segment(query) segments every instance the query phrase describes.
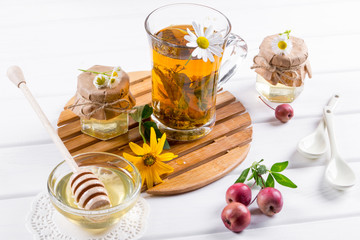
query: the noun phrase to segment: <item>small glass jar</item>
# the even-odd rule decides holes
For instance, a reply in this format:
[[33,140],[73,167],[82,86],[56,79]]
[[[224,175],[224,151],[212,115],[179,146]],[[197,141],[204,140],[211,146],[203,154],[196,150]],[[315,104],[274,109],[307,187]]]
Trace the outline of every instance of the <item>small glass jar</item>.
[[274,85],[265,79],[259,74],[257,74],[256,83],[256,88],[259,93],[260,94],[267,99],[272,102],[286,103],[290,103],[294,101],[304,89],[304,83],[302,82],[300,86],[288,86],[285,84],[278,82],[278,83]]
[[128,112],[135,104],[135,99],[129,90],[129,76],[123,71],[119,67],[116,74],[118,78],[118,84],[111,87],[105,87],[99,88],[94,85],[93,81],[98,73],[108,73],[112,71],[113,67],[102,66],[96,65],[87,70],[79,75],[78,78],[77,92],[75,98],[74,104],[69,107],[72,111],[80,117],[81,131],[90,136],[103,140],[107,140],[118,136],[128,132],[129,117]]
[[99,139],[103,140],[107,140],[118,136],[124,134],[128,132],[128,124],[129,120],[128,113],[120,113],[118,116],[108,120],[100,120],[93,118],[88,119],[84,118],[80,118],[81,127],[81,131],[86,134]]
[[289,54],[277,54],[273,52],[273,42],[279,35],[273,35],[265,38],[260,46],[258,55],[254,57],[254,64],[252,67],[257,74],[256,83],[256,88],[260,95],[272,102],[287,103],[293,102],[300,94],[304,88],[304,81],[307,73],[310,79],[312,77],[311,69],[308,57],[308,51],[304,41],[302,39],[291,36],[289,38],[292,44],[292,48]]

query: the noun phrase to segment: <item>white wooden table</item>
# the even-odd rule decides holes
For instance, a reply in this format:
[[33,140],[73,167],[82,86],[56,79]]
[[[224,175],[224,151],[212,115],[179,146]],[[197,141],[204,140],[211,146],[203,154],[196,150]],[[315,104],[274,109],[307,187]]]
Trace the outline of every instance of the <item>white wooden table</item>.
[[[247,41],[250,51],[241,71],[225,86],[244,104],[252,117],[254,130],[252,146],[247,159],[235,170],[222,179],[199,190],[177,196],[165,197],[155,197],[144,195],[151,207],[148,229],[143,239],[333,239],[357,236],[360,222],[360,150],[358,137],[360,133],[360,45],[360,2],[348,0],[310,0],[298,1],[278,0],[228,1],[204,0],[195,2],[215,7],[229,17],[234,31]],[[64,104],[75,93],[77,69],[90,67],[95,64],[110,65],[120,65],[127,71],[150,70],[149,46],[144,28],[144,19],[154,8],[177,1],[154,0],[150,1],[82,0],[0,0],[0,107],[1,111],[0,130],[0,239],[33,239],[25,227],[25,219],[34,196],[45,189],[47,177],[51,170],[62,158],[23,96],[9,81],[6,76],[7,67],[15,64],[21,66],[35,96],[54,125]],[[313,72],[313,79],[305,81],[305,90],[292,105],[295,111],[295,117],[286,124],[282,124],[274,118],[273,112],[261,102],[255,89],[255,74],[250,68],[252,58],[264,36],[291,29],[294,36],[304,38],[308,46]],[[284,198],[284,207],[281,213],[271,218],[258,213],[255,203],[250,208],[253,214],[250,226],[240,234],[234,234],[225,228],[219,216],[225,204],[225,191],[235,180],[243,169],[263,157],[267,165],[281,161],[290,161],[289,166],[285,173],[298,185],[298,189],[290,189],[277,185]],[[342,96],[335,115],[336,132],[340,152],[356,172],[359,182],[345,193],[332,189],[324,180],[324,169],[330,156],[329,152],[317,160],[306,159],[296,152],[297,141],[315,129],[322,116],[322,108],[335,91]]]

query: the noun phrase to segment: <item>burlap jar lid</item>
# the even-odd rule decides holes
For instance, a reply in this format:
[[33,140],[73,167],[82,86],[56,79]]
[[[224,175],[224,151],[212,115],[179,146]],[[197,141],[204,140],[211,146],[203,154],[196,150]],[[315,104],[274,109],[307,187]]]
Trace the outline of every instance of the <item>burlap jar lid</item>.
[[[122,69],[119,74],[120,81],[118,85],[112,88],[107,87],[98,89],[92,82],[97,74],[88,72],[81,73],[78,77],[77,89],[74,104],[68,107],[70,109],[77,115],[87,119],[94,118],[100,120],[108,120],[117,116],[122,112],[129,111],[136,104],[135,99],[129,90],[129,76]],[[108,72],[110,75],[114,67],[96,65],[88,69],[88,70],[96,72]]]
[[[272,45],[274,40],[280,35],[276,34],[267,37],[264,39],[259,48],[259,54],[254,57],[254,64],[251,68],[253,69],[267,80],[275,81],[273,72],[279,79],[282,77],[287,77],[291,74],[285,75],[285,73],[295,73],[298,79],[304,80],[306,73],[308,74],[310,79],[312,76],[311,67],[308,58],[308,50],[304,40],[290,35],[290,40],[292,43],[292,48],[290,54],[277,54],[273,52]],[[301,72],[298,74],[295,72]]]

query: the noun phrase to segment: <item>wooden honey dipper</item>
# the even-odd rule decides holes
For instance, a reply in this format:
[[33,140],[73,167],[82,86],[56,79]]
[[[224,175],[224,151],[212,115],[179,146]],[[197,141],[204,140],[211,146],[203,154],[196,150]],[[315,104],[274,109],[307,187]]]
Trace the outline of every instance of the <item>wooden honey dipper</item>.
[[85,169],[80,169],[68,150],[52,126],[28,88],[22,71],[18,66],[10,66],[7,72],[8,78],[19,88],[20,88],[50,135],[55,144],[62,154],[73,173],[70,179],[70,183],[73,195],[78,205],[87,210],[91,210],[109,207],[111,204],[106,190],[102,182],[97,177],[97,176],[90,171]]

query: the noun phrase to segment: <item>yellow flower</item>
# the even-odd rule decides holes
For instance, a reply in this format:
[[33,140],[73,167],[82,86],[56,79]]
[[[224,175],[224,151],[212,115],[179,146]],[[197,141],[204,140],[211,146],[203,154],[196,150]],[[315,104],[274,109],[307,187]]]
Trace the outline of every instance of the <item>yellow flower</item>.
[[157,143],[155,130],[151,127],[150,142],[150,147],[148,144],[144,143],[142,148],[138,145],[132,142],[129,143],[130,149],[138,156],[134,156],[126,153],[123,153],[124,158],[132,162],[138,169],[141,175],[142,179],[142,185],[144,185],[145,180],[148,189],[154,186],[154,182],[157,184],[163,182],[160,177],[161,175],[173,172],[174,169],[170,166],[163,162],[169,161],[178,156],[172,153],[167,153],[161,154],[166,138],[165,132]]

